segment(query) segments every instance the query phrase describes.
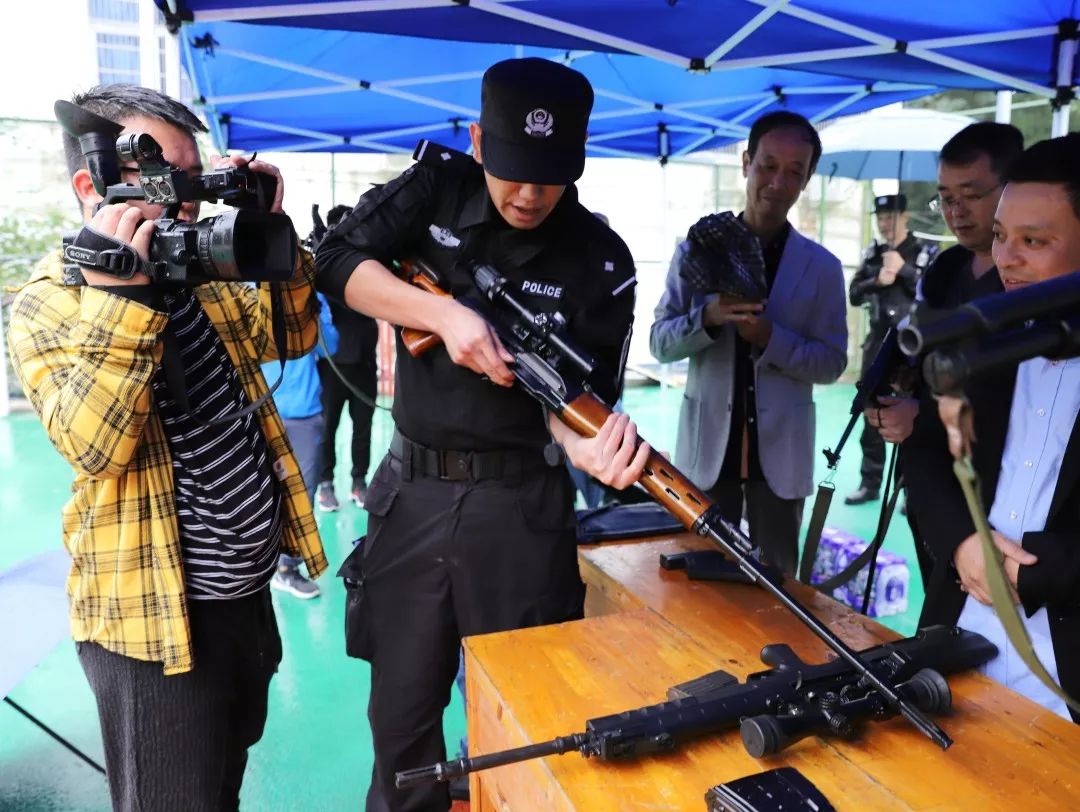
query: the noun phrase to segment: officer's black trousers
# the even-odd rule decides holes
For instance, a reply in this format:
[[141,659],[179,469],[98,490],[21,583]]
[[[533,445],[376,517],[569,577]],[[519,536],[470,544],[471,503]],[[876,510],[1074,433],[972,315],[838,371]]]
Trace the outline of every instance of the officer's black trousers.
[[[885,442],[882,438],[877,428],[871,425],[869,420],[864,416],[860,443],[862,452],[861,475],[860,486],[875,493],[880,490],[883,478],[886,458]],[[883,341],[883,337],[873,331],[864,343],[860,380],[865,377]]]
[[571,483],[565,468],[538,465],[509,478],[453,482],[413,475],[390,455],[381,464],[370,482],[365,506],[370,515],[362,563],[362,587],[358,606],[351,603],[350,653],[363,657],[373,665],[368,713],[375,749],[375,764],[366,808],[370,812],[448,810],[450,803],[445,783],[399,790],[394,787],[394,772],[445,760],[442,717],[457,669],[460,637],[576,619],[583,615],[584,588],[578,572]]

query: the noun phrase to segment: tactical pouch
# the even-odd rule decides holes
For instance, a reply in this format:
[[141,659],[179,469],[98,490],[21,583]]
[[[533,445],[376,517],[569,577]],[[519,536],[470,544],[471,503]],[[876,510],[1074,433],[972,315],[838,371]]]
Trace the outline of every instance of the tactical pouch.
[[365,590],[363,570],[363,558],[365,550],[366,535],[356,541],[353,549],[336,574],[343,579],[346,591],[345,614],[345,649],[348,656],[370,661],[372,654],[370,626],[370,604],[365,598]]

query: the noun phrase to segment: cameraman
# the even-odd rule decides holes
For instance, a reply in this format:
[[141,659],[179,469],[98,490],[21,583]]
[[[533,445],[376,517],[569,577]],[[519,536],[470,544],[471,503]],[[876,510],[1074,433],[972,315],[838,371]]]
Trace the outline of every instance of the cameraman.
[[[74,561],[68,581],[73,638],[98,706],[113,807],[121,810],[236,809],[249,747],[262,737],[269,682],[280,660],[281,648],[268,588],[280,551],[304,557],[312,578],[327,567],[307,494],[273,401],[239,419],[207,427],[180,406],[160,364],[165,343],[176,343],[192,408],[204,419],[234,412],[256,400],[267,389],[258,362],[279,356],[272,337],[269,290],[240,283],[211,282],[193,289],[155,286],[142,272],[127,280],[84,269],[85,285],[65,285],[60,251],[45,258],[15,297],[10,324],[14,368],[50,439],[74,470],[73,496],[63,510],[64,542]],[[72,100],[78,106],[157,139],[167,161],[194,176],[202,171],[194,134],[206,129],[184,106],[150,89],[118,84],[96,87]],[[106,239],[128,243],[146,260],[161,209],[141,202],[93,210],[100,199],[75,138],[64,136],[68,167],[84,220]],[[318,319],[310,258],[302,257],[293,280],[282,285],[289,358],[300,356],[315,346]],[[282,184],[276,168],[254,160],[250,168],[279,178],[272,211],[281,211]],[[199,203],[185,203],[179,218],[195,221]],[[122,180],[135,183],[137,166],[121,166]],[[232,157],[221,164],[241,166],[247,161]]]

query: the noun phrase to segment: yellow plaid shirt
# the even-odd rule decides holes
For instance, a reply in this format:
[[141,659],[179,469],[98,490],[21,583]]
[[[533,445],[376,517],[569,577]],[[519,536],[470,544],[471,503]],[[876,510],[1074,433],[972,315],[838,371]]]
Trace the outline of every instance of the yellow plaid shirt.
[[[43,260],[15,297],[10,316],[10,347],[15,370],[53,445],[74,468],[73,498],[63,508],[63,539],[73,561],[67,584],[74,640],[94,642],[125,657],[164,663],[165,675],[190,671],[194,665],[181,556],[170,450],[152,399],[151,380],[161,358],[161,337],[168,315],[129,299],[90,287],[64,286],[59,251]],[[259,362],[277,359],[271,321],[269,288],[233,283],[209,283],[193,289],[237,368],[246,395],[252,402],[268,389]],[[310,577],[317,577],[327,566],[307,491],[272,398],[259,409],[258,416],[282,489],[284,516],[283,551],[304,558]],[[288,336],[288,358],[300,357],[315,346],[318,328],[318,306],[312,286],[315,265],[305,252],[300,275],[284,287],[283,299]]]

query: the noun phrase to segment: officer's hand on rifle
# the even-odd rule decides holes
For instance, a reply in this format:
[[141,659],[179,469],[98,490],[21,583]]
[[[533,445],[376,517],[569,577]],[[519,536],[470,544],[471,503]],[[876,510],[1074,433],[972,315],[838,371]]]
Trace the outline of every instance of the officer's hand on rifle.
[[[103,207],[95,213],[88,225],[102,234],[124,243],[130,244],[143,260],[148,260],[151,240],[156,225],[153,220],[144,219],[144,214],[139,208],[122,203]],[[149,285],[151,281],[148,275],[138,271],[127,279],[120,278],[112,274],[93,270],[83,267],[81,271],[87,284],[93,286]]]
[[625,414],[613,414],[608,416],[600,431],[592,438],[584,438],[554,418],[549,422],[554,438],[563,448],[572,465],[590,475],[606,485],[621,490],[633,485],[642,475],[651,447],[644,441],[638,442],[636,424]]
[[471,309],[448,297],[440,300],[444,305],[436,332],[442,338],[449,356],[453,362],[486,376],[494,383],[506,387],[512,386],[515,378],[506,363],[513,361],[513,357],[503,346],[487,322]]
[[[977,533],[973,533],[958,546],[953,556],[953,563],[960,577],[961,590],[967,593],[984,605],[991,605],[990,593],[986,577],[986,566],[980,539]],[[995,530],[991,532],[995,544],[1004,556],[1004,567],[1009,583],[1014,605],[1019,603],[1017,588],[1019,567],[1035,564],[1038,560],[1036,556],[1026,551],[1016,541],[1009,539]]]
[[707,303],[704,310],[702,319],[704,327],[718,327],[728,324],[740,324],[755,316],[763,310],[765,305],[763,302],[748,302],[744,300],[721,296],[717,296]]
[[878,274],[877,280],[879,285],[886,286],[893,284],[898,274],[903,267],[904,263],[903,257],[896,250],[888,250],[882,256],[882,267]]
[[867,407],[864,411],[865,416],[872,426],[877,428],[882,439],[891,443],[900,443],[907,439],[912,433],[915,419],[919,411],[919,403],[917,399],[882,396],[876,399],[880,405]]

